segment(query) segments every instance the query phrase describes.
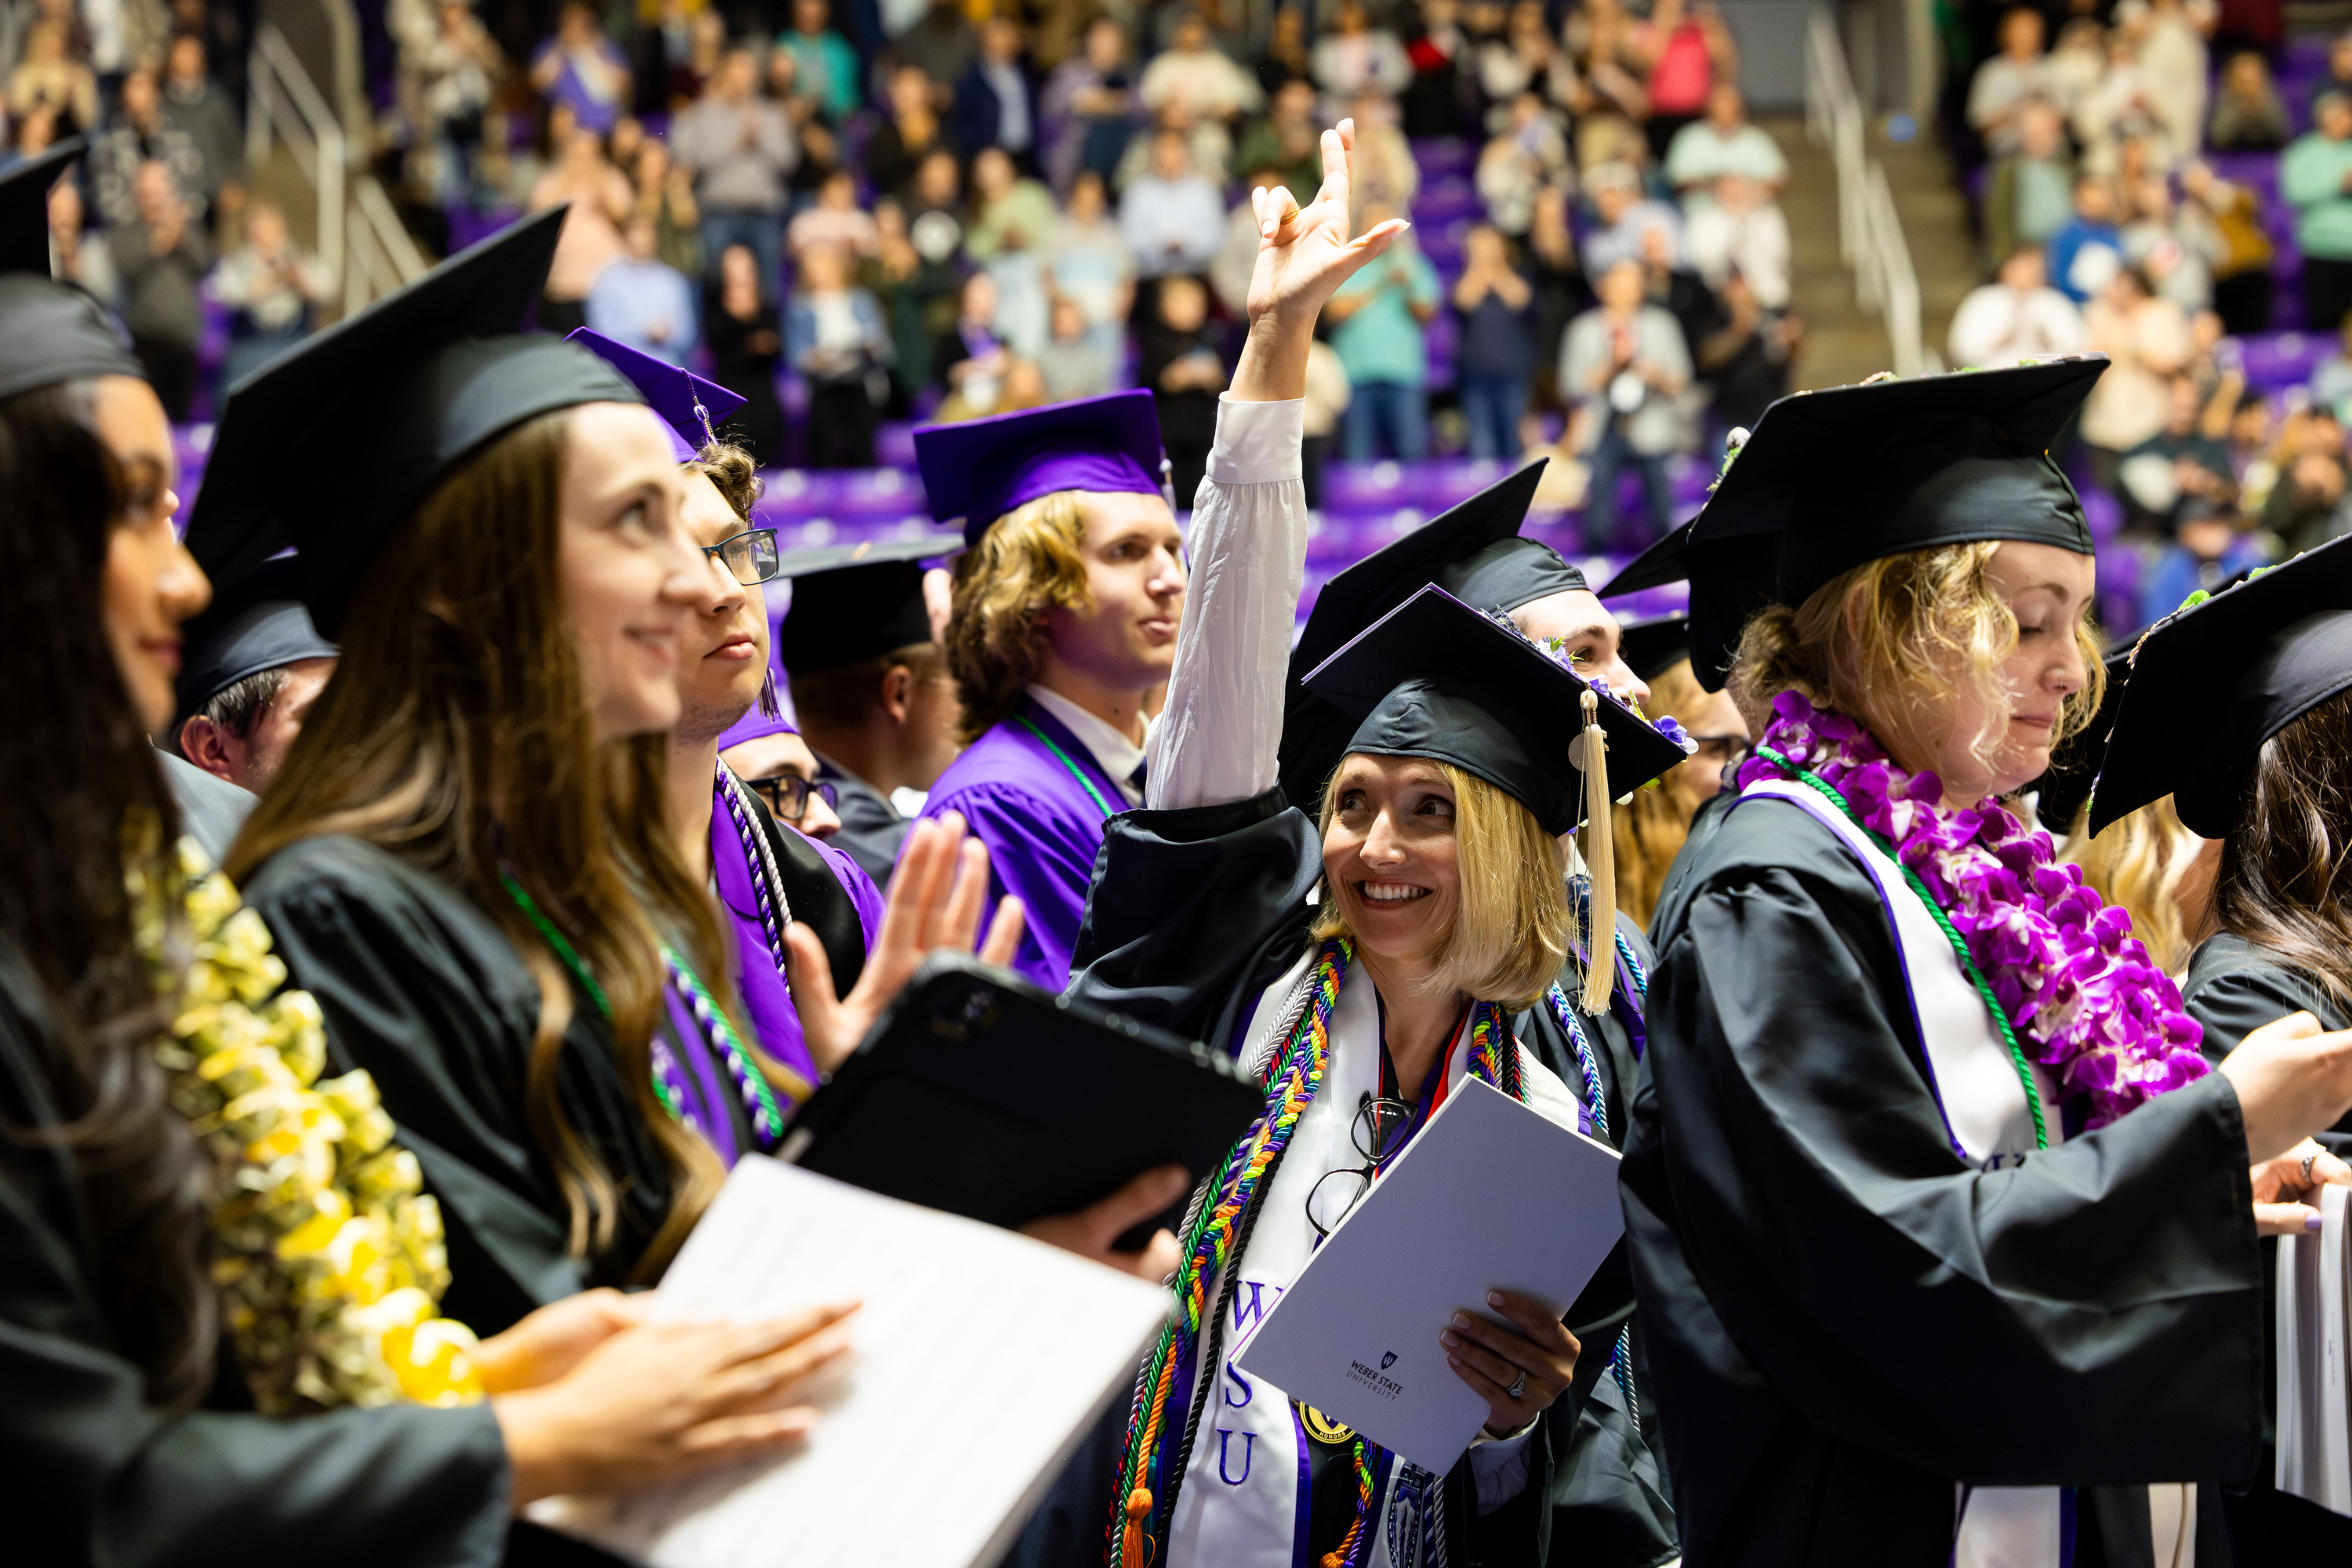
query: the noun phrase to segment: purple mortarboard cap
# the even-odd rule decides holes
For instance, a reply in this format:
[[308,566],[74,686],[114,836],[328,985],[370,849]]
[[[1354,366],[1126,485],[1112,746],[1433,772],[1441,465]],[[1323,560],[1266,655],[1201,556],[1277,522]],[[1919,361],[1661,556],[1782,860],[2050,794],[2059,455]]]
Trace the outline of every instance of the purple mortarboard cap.
[[920,427],[913,433],[917,456],[933,516],[945,524],[961,521],[967,544],[974,544],[995,520],[1040,497],[1065,490],[1167,495],[1163,453],[1153,395],[1144,388],[969,421]]
[[566,339],[604,360],[636,386],[670,432],[674,456],[682,463],[693,460],[704,446],[718,439],[715,428],[749,400],[690,372],[584,327],[569,333]]

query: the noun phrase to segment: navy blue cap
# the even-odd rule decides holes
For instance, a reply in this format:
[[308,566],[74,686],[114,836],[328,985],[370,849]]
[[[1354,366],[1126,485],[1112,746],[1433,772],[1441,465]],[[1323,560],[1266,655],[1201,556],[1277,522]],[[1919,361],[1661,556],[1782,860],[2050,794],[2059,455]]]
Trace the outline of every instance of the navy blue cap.
[[310,658],[339,657],[337,645],[319,635],[299,598],[300,577],[297,559],[291,553],[275,558],[231,583],[215,584],[213,602],[184,628],[185,665],[176,687],[178,715],[184,721],[214,697],[248,677]]
[[0,174],[0,399],[75,379],[105,375],[144,377],[144,370],[131,352],[123,330],[98,302],[74,285],[52,280],[47,198],[61,175],[85,149],[79,137],[68,140]]

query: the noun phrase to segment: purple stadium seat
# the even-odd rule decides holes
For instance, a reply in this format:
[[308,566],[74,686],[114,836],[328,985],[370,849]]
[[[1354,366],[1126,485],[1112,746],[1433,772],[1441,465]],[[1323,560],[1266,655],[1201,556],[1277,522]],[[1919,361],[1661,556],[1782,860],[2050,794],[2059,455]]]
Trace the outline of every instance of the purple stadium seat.
[[2249,387],[2268,393],[2308,384],[2314,368],[2330,347],[2327,337],[2296,331],[2280,331],[2250,335],[2238,341]]
[[926,513],[928,503],[919,475],[894,468],[845,471],[834,476],[836,486],[832,502],[835,517],[844,521],[857,519],[893,521]]
[[1475,221],[1485,216],[1485,205],[1470,180],[1455,176],[1424,181],[1412,202],[1411,215],[1417,225],[1441,226],[1464,217]]
[[1415,139],[1411,144],[1416,163],[1424,180],[1433,180],[1449,175],[1468,176],[1475,169],[1478,151],[1470,141],[1459,137]]
[[2077,486],[2086,521],[2095,543],[2103,546],[2112,540],[2122,524],[2122,510],[2116,497],[2094,484],[2084,483]]
[[1438,460],[1423,465],[1423,504],[1433,515],[1448,510],[1496,482],[1518,466],[1490,459],[1454,458]]
[[917,466],[913,438],[914,423],[906,421],[886,421],[877,426],[875,445],[875,455],[877,465],[894,468],[911,468]]
[[1385,461],[1360,464],[1337,461],[1327,464],[1323,495],[1326,513],[1347,514],[1391,510],[1422,504],[1419,466]]
[[833,510],[838,475],[799,468],[786,468],[764,473],[765,488],[757,510],[771,524],[803,521],[829,514]]

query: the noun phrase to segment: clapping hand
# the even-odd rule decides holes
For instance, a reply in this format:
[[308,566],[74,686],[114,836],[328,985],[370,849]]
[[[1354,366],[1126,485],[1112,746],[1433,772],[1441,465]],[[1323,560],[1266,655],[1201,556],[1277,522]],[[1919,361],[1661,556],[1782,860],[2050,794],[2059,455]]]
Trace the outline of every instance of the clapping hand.
[[[803,923],[788,928],[788,985],[812,1055],[820,1070],[829,1074],[854,1051],[929,953],[939,951],[973,952],[990,882],[985,846],[966,838],[963,818],[950,812],[939,818],[919,820],[910,832],[892,878],[884,920],[856,986],[846,997],[838,996],[824,946]],[[1024,931],[1024,912],[1018,900],[1008,896],[1001,903],[978,955],[983,963],[1009,964]]]

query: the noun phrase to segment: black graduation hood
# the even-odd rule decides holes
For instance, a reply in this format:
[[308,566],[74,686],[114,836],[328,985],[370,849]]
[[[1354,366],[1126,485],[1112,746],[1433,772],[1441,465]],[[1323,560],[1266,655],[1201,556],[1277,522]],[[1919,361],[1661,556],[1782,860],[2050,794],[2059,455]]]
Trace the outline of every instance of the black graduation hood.
[[1886,556],[1948,544],[1995,540],[2039,542],[2090,555],[2093,545],[2078,499],[2047,451],[2109,363],[2093,353],[2000,369],[1880,381],[1790,395],[1772,404],[1680,537],[1662,542],[1609,585],[1612,594],[1670,580],[1676,566],[1690,580],[1693,668],[1704,688],[1720,690],[1748,618],[1768,604],[1796,605],[1844,571]]
[[302,563],[301,596],[321,633],[336,634],[356,585],[391,535],[446,475],[497,436],[537,416],[591,402],[645,403],[639,389],[604,361],[577,345],[520,331],[542,287],[566,210],[562,205],[525,218],[355,315],[315,335],[236,384],[228,398],[188,529],[190,549],[238,573],[295,544]]
[[1334,575],[1320,591],[1289,661],[1286,682],[1286,708],[1278,777],[1289,801],[1312,814],[1323,785],[1343,754],[1359,716],[1343,712],[1305,687],[1303,679],[1347,642],[1429,584],[1435,583],[1475,608],[1510,611],[1555,594],[1586,588],[1583,573],[1545,544],[1518,535],[1545,465],[1543,459],[1517,470]]
[[[1424,586],[1306,676],[1308,689],[1359,721],[1342,753],[1424,757],[1451,763],[1487,782],[1529,808],[1549,834],[1575,828],[1583,817],[1583,783],[1571,752],[1584,724],[1581,700],[1590,684],[1509,626],[1431,584]],[[1598,713],[1608,744],[1608,793],[1621,796],[1684,761],[1683,750],[1602,690]]]
[[144,371],[129,349],[123,331],[97,301],[78,288],[52,279],[47,199],[59,176],[84,153],[84,138],[68,139],[0,174],[0,399],[75,379],[116,374],[144,378]]
[[931,621],[924,591],[925,562],[957,554],[965,548],[961,531],[937,531],[906,539],[787,552],[781,559],[779,576],[793,579],[792,600],[776,635],[776,656],[788,672],[814,671],[875,657],[932,639]]
[[215,584],[214,599],[204,613],[188,624],[184,633],[186,662],[177,683],[177,725],[215,696],[246,678],[309,658],[339,657],[338,646],[319,635],[299,598],[300,578],[298,560],[290,554],[270,560],[235,581]]
[[2352,537],[2332,542],[2160,620],[2139,642],[2092,799],[2091,829],[2095,833],[2129,812],[2170,794],[2183,825],[2205,837],[2224,837],[2237,824],[2240,797],[2263,742],[2319,703],[2352,687]]

